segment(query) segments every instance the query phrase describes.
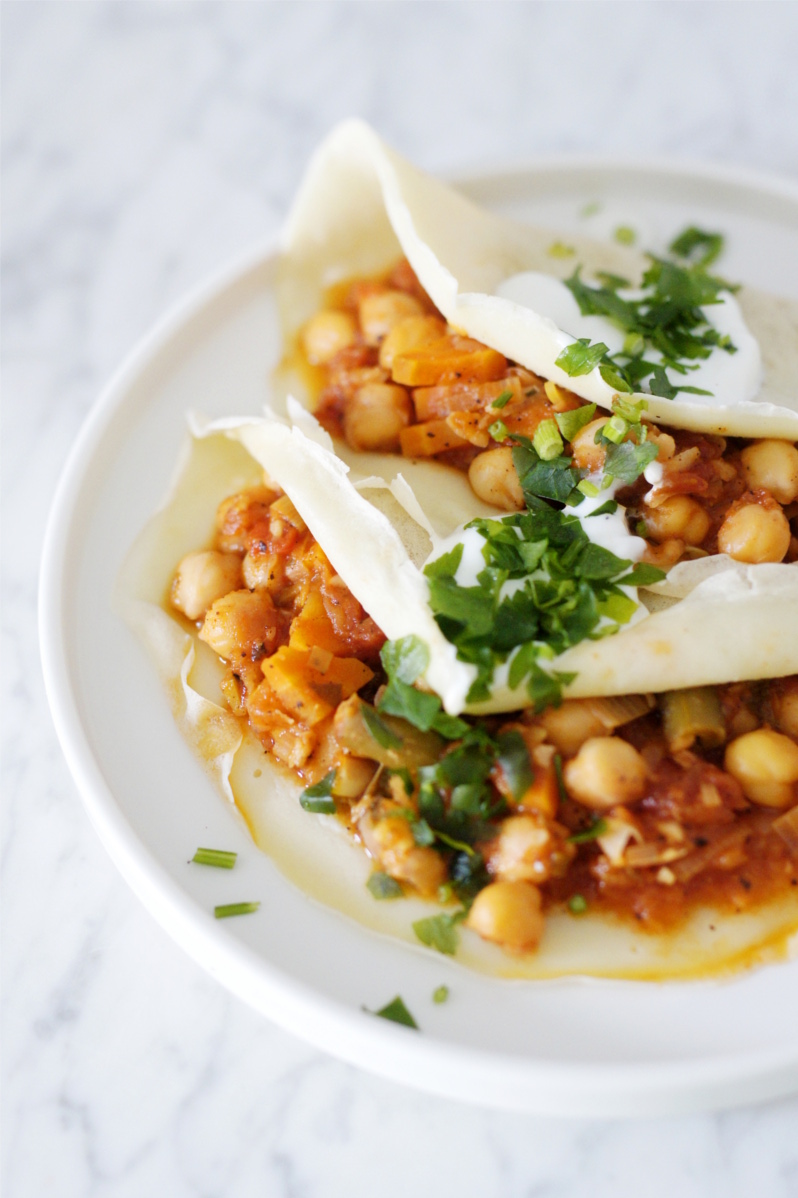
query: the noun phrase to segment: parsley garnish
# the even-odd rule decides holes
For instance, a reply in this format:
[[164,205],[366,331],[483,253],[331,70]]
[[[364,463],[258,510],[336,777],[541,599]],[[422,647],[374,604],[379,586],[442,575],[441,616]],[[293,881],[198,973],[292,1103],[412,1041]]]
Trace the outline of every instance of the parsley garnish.
[[336,810],[334,800],[331,798],[336,775],[334,768],[317,783],[304,789],[300,795],[300,804],[304,810],[312,813],[335,814]]
[[714,262],[720,255],[724,247],[724,237],[718,233],[707,232],[694,226],[690,226],[674,239],[669,246],[670,253],[695,265],[706,268]]
[[[583,282],[579,266],[565,283],[577,301],[582,314],[605,316],[627,334],[621,352],[611,355],[603,342],[592,343],[584,338],[572,342],[555,361],[571,378],[583,375],[598,367],[604,380],[618,392],[640,391],[645,383],[652,394],[672,400],[679,392],[709,394],[702,390],[674,382],[667,371],[684,376],[717,348],[733,354],[737,348],[707,320],[702,308],[721,302],[720,292],[730,288],[725,281],[706,272],[724,247],[721,235],[691,227],[671,242],[670,250],[679,262],[650,255],[650,264],[642,279],[642,295],[635,298],[619,293],[630,286],[627,280],[604,272],[597,287]],[[655,350],[656,360],[649,360],[644,355]]]
[[456,926],[465,916],[465,911],[461,910],[453,914],[443,913],[415,921],[412,926],[417,937],[424,944],[446,955],[455,955],[459,942]]
[[[589,540],[577,517],[556,509],[527,491],[526,478],[521,477],[529,511],[495,519],[477,519],[465,527],[476,530],[484,541],[482,552],[485,565],[474,586],[460,586],[455,577],[463,548],[431,563],[425,570],[429,581],[431,609],[445,637],[457,647],[458,658],[475,666],[478,674],[467,696],[470,703],[488,698],[496,667],[510,659],[509,682],[514,689],[526,681],[527,691],[537,710],[561,700],[562,686],[571,679],[545,668],[544,663],[582,640],[606,634],[598,625],[608,616],[614,630],[629,619],[636,605],[619,589],[639,576],[628,562]],[[516,581],[522,584],[507,591],[504,584]],[[660,570],[650,577],[665,577]]]
[[397,997],[381,1009],[370,1013],[378,1017],[382,1018],[413,1029],[418,1030],[418,1025],[409,1011],[401,997]]
[[386,900],[401,897],[404,892],[399,882],[383,871],[375,870],[369,877],[366,884],[368,889],[374,898],[378,900]]

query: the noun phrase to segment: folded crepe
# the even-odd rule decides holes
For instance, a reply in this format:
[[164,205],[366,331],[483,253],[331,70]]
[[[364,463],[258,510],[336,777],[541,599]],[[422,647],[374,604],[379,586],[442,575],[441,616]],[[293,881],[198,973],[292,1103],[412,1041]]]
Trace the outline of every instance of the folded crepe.
[[[456,542],[468,520],[497,513],[474,496],[464,475],[438,462],[415,462],[393,455],[355,453],[333,442],[289,389],[307,404],[300,381],[284,371],[266,415],[216,422],[195,418],[191,451],[168,502],[134,548],[119,579],[118,606],[152,648],[171,693],[176,718],[222,788],[242,809],[257,839],[307,891],[372,926],[406,937],[416,908],[429,912],[429,903],[375,904],[363,887],[368,862],[343,836],[317,835],[324,817],[309,817],[296,804],[296,787],[266,765],[258,743],[217,700],[219,669],[208,649],[165,612],[161,602],[181,555],[209,542],[219,500],[265,473],[286,492],[341,578],[390,640],[415,635],[427,644],[430,659],[421,683],[439,694],[448,713],[510,711],[530,702],[525,691],[497,675],[488,700],[467,703],[475,668],[458,658],[433,617],[423,565]],[[325,289],[342,278],[379,273],[404,254],[448,323],[607,410],[617,395],[598,370],[573,378],[554,363],[573,338],[543,312],[511,298],[510,281],[530,272],[563,278],[574,267],[549,253],[554,235],[496,217],[404,162],[365,126],[353,121],[336,130],[314,159],[284,233],[278,291],[287,343],[321,305]],[[571,678],[566,696],[615,695],[781,676],[798,672],[798,566],[782,564],[746,565],[718,555],[675,566],[664,583],[645,591],[627,588],[639,610],[616,635],[579,643],[548,664]],[[581,921],[554,914],[535,956],[510,964],[500,951],[467,935],[460,959],[479,968],[525,976],[589,973],[616,976],[682,976],[786,948],[785,936],[798,922],[798,900],[789,900],[726,922],[699,911],[677,935],[645,936],[596,913]],[[759,348],[755,393],[726,404],[725,394],[669,400],[645,395],[648,417],[678,428],[750,437],[798,438],[798,305],[743,288],[736,299]],[[646,262],[631,250],[568,237],[586,274],[604,270],[639,280]]]

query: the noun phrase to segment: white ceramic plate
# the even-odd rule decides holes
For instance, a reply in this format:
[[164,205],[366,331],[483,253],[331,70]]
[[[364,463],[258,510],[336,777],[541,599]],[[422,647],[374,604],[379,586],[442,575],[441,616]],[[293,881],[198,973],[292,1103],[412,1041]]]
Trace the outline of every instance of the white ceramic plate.
[[[283,878],[269,858],[257,852],[235,812],[227,808],[178,734],[151,664],[139,644],[110,609],[113,582],[125,552],[165,494],[185,433],[185,412],[192,407],[214,416],[259,412],[280,347],[273,293],[274,256],[261,250],[218,277],[163,322],[125,364],[93,411],[65,471],[53,509],[41,574],[41,640],[48,691],[60,739],[92,821],[118,867],[153,915],[202,966],[256,1009],[315,1045],[387,1077],[452,1097],[509,1109],[575,1115],[651,1114],[727,1105],[777,1096],[798,1087],[798,962],[771,966],[726,983],[512,982],[471,974],[447,957],[384,938],[311,901]],[[724,231],[729,242],[720,268],[727,276],[798,298],[798,188],[788,183],[722,171],[685,170],[659,164],[556,162],[468,181],[473,197],[503,212],[556,227],[609,236],[619,224],[634,227],[644,248],[660,249],[688,222]],[[240,858],[233,874],[187,864],[198,844],[237,849]],[[400,993],[423,1030],[412,1032],[368,1014]],[[262,902],[257,915],[215,922],[215,903],[253,899]],[[445,982],[451,991],[446,1004],[434,1005],[431,992]],[[587,217],[582,210],[595,200],[602,208]]]

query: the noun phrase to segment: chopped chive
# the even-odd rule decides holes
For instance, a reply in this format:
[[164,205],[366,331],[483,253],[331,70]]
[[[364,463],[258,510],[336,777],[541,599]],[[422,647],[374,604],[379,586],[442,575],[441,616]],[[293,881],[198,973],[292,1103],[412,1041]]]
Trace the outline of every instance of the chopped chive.
[[581,492],[584,496],[591,498],[597,497],[600,493],[598,487],[597,487],[587,479],[582,479],[577,485],[577,490]]
[[418,1025],[409,1011],[401,997],[397,997],[381,1009],[370,1013],[378,1017],[388,1020],[413,1029],[418,1030]]
[[438,986],[433,993],[432,998],[434,1003],[439,1004],[443,1003],[449,998],[449,989],[447,985]]
[[256,912],[260,906],[260,901],[253,902],[244,902],[215,906],[214,911],[215,918],[219,919],[224,918],[252,913]]
[[502,409],[513,397],[513,392],[510,390],[505,390],[491,402],[491,408],[496,409]]
[[226,851],[201,847],[196,850],[192,862],[203,865],[227,869],[232,869],[236,863],[237,857],[237,853],[232,851]]
[[584,896],[580,894],[573,894],[568,901],[568,907],[571,913],[575,915],[580,915],[585,913],[588,908],[588,903]]
[[556,419],[548,418],[541,421],[535,432],[532,443],[534,449],[542,461],[549,461],[560,456],[563,449],[563,442]]

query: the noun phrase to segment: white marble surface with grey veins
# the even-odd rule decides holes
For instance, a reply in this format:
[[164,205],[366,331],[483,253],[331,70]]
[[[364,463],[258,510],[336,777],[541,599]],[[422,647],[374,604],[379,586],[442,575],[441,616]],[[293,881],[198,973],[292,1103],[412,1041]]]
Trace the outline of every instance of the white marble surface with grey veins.
[[2,4],[3,438],[3,1193],[6,1198],[272,1198],[399,1198],[408,1195],[467,1198],[652,1198],[798,1194],[798,1098],[726,1113],[627,1123],[535,1118],[458,1105],[376,1079],[306,1046],[239,1003],[170,941],[119,877],[87,820],[54,734],[43,691],[35,626],[38,560],[47,512],[61,466],[94,399],[125,354],[168,306],[227,259],[277,232],[311,151],[337,119],[361,114],[420,165],[439,172],[464,171],[566,153],[662,156],[747,167],[795,179],[798,174],[798,6],[792,3],[19,3]]

